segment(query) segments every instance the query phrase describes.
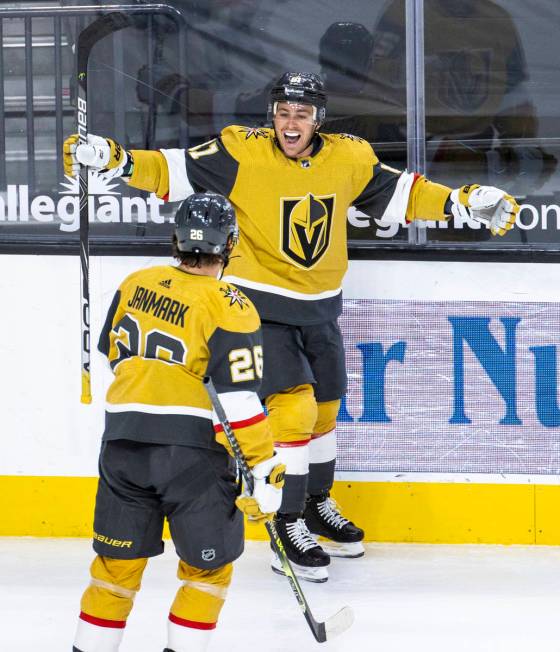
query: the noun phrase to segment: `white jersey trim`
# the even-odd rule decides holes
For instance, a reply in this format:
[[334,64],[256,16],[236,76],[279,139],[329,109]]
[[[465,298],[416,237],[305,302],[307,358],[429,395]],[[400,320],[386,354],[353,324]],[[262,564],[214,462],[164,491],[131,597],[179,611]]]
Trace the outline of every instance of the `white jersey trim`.
[[405,171],[400,176],[390,201],[380,219],[387,222],[394,222],[404,224],[411,190],[414,182],[415,176],[413,173],[409,173]]
[[184,149],[160,149],[161,152],[165,158],[167,163],[169,174],[169,192],[168,201],[173,202],[183,200],[192,194],[193,190],[187,175]]
[[[218,396],[229,421],[233,423],[243,421],[259,415],[263,413],[262,405],[256,393],[249,391],[237,391],[231,392],[218,393]],[[214,425],[219,425],[220,421],[214,411],[212,417]]]
[[106,403],[105,408],[107,412],[114,413],[130,412],[130,411],[147,413],[151,414],[168,415],[179,415],[194,416],[210,420],[212,419],[212,411],[200,408],[190,406],[158,405],[139,403],[132,403],[116,404]]
[[310,294],[302,293],[272,285],[257,282],[235,276],[227,275],[221,280],[256,290],[267,292],[295,299],[312,301],[320,299],[324,299],[334,297],[341,293],[342,288],[338,288],[334,290],[329,290],[315,294]]

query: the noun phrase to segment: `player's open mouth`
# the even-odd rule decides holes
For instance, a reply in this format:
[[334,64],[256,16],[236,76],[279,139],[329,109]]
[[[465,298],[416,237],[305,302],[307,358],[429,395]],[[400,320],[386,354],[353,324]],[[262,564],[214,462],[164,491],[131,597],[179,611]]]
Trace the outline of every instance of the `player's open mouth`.
[[284,132],[284,137],[286,141],[286,143],[292,145],[297,143],[301,137],[300,134],[293,132]]

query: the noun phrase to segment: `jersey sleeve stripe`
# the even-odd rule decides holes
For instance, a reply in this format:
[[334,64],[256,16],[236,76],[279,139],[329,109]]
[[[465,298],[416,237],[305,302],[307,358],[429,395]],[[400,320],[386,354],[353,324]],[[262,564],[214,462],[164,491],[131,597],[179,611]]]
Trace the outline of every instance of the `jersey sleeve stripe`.
[[[263,413],[262,405],[256,393],[252,391],[235,391],[231,392],[219,392],[218,395],[228,419],[232,423],[246,420]],[[214,416],[214,425],[218,422],[218,418]]]
[[183,200],[192,194],[193,190],[187,175],[184,149],[162,149],[161,152],[165,158],[168,166],[169,178],[169,193],[167,199],[171,202]]
[[392,196],[383,214],[381,219],[388,222],[404,223],[404,216],[405,216],[412,187],[419,175],[412,173],[403,172],[398,179],[397,183]]
[[[263,412],[250,418],[245,420],[229,422],[234,430],[247,427],[255,424],[262,421],[266,418],[265,414]],[[214,430],[216,433],[223,432],[224,429],[221,423],[216,423],[218,424],[214,424]]]

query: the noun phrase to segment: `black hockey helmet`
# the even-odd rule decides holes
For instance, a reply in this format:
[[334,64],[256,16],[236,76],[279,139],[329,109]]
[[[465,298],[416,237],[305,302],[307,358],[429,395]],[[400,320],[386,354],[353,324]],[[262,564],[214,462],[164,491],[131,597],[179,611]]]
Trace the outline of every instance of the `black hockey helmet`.
[[288,102],[311,105],[315,108],[314,120],[319,127],[325,119],[327,98],[324,89],[324,85],[320,76],[314,73],[302,72],[286,72],[275,82],[270,91],[269,96],[267,116],[269,122],[272,122],[276,111],[276,106],[278,102]]
[[175,216],[175,233],[177,250],[182,253],[221,255],[226,263],[230,253],[238,238],[238,230],[235,212],[230,202],[222,195],[210,192],[192,194],[180,205]]

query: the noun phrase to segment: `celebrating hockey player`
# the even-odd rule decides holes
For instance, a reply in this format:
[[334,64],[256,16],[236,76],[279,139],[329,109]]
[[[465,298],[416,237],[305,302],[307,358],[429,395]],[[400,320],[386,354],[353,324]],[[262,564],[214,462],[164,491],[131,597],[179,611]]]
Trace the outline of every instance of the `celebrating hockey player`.
[[[232,562],[243,552],[243,512],[257,519],[270,517],[280,507],[284,469],[274,451],[270,429],[257,394],[262,373],[262,348],[259,316],[251,301],[233,286],[219,279],[238,237],[235,213],[227,199],[214,193],[192,194],[178,209],[172,249],[179,266],[159,266],[137,271],[124,280],[115,294],[99,342],[99,349],[106,355],[115,377],[107,393],[106,422],[99,462],[100,475],[94,518],[94,549],[97,554],[91,566],[91,583],[83,595],[73,652],[116,652],[148,559],[163,552],[162,531],[165,516],[179,557],[178,578],[183,581],[169,612],[167,652],[203,652],[218,619],[232,575]],[[210,375],[256,481],[253,494],[238,496],[235,469],[228,442],[215,416],[202,381],[205,375]]]
[[[382,165],[368,142],[348,134],[323,134],[319,131],[326,114],[327,100],[320,77],[309,73],[286,73],[271,87],[267,113],[273,128],[226,127],[216,139],[187,150],[127,151],[108,137],[89,136],[88,144],[78,145],[76,135],[65,142],[65,163],[67,174],[75,174],[82,163],[113,177],[123,177],[132,186],[156,193],[169,201],[183,200],[191,187],[224,193],[236,208],[240,230],[240,245],[224,279],[239,286],[253,301],[261,317],[265,350],[263,383],[259,391],[267,409],[276,449],[287,470],[282,502],[275,524],[298,576],[315,581],[326,581],[330,556],[361,557],[364,531],[345,518],[330,495],[334,475],[336,452],[336,416],[347,385],[342,335],[336,322],[342,307],[341,285],[347,266],[346,217],[350,205],[373,217],[397,220],[444,220],[455,214],[485,221],[492,233],[502,235],[513,226],[519,208],[514,199],[497,188],[472,185],[453,190],[412,172],[402,172]],[[273,559],[273,569],[282,572],[277,560]],[[323,537],[320,544],[311,534]],[[240,362],[241,379],[246,374]]]

